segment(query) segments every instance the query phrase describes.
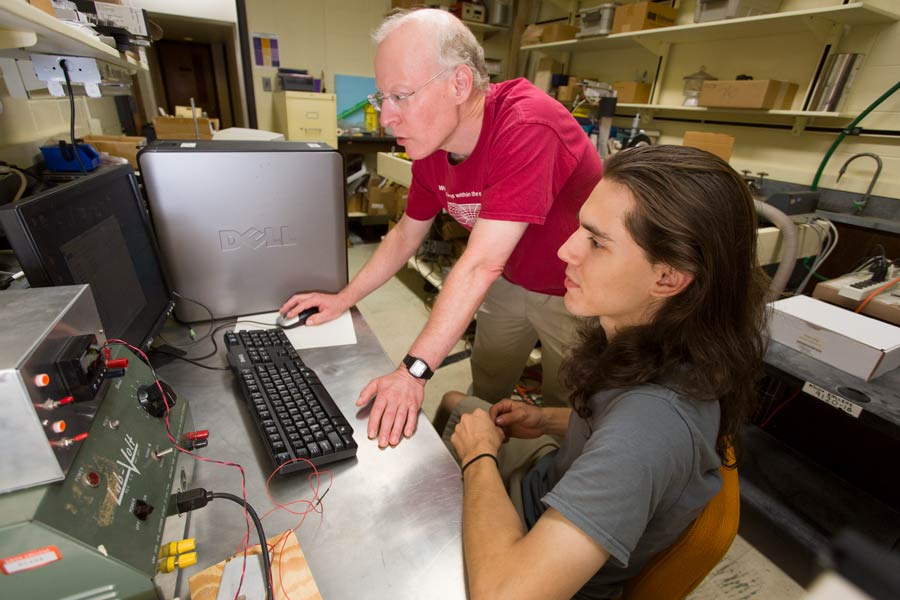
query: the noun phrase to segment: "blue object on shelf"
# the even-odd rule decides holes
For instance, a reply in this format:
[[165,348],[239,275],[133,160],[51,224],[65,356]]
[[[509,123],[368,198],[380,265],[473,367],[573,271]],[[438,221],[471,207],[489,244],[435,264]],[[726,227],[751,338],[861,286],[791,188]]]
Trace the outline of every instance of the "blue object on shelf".
[[82,143],[75,146],[81,158],[81,164],[75,154],[72,145],[61,140],[57,146],[44,146],[40,148],[44,158],[47,168],[52,171],[78,172],[82,170],[82,164],[85,171],[95,170],[100,164],[100,155],[92,146]]

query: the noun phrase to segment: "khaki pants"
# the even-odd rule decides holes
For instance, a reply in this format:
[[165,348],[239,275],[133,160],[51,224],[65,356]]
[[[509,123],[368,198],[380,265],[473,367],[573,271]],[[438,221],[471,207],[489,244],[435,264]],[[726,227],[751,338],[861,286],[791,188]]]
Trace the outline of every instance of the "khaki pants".
[[[524,527],[525,525],[522,498],[522,480],[538,460],[546,454],[559,448],[559,443],[552,437],[544,435],[533,439],[523,439],[513,438],[501,446],[498,456],[499,471],[505,487]],[[455,460],[460,461],[450,441],[451,437],[463,414],[473,412],[479,408],[489,412],[492,405],[471,395],[462,399],[451,414],[442,433],[442,438]]]
[[543,381],[542,392],[545,406],[569,406],[569,392],[559,383],[558,372],[565,350],[573,344],[578,320],[566,310],[562,297],[531,292],[500,277],[490,288],[477,314],[476,336],[471,361],[473,381],[472,394],[489,402],[494,403],[509,396],[521,376],[529,355],[537,340],[541,339]]

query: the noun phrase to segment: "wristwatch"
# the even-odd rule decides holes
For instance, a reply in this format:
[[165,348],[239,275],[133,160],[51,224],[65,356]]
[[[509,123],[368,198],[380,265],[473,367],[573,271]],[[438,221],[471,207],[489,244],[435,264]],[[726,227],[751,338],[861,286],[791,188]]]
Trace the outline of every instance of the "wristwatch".
[[402,361],[411,375],[416,378],[424,380],[429,380],[434,374],[425,361],[417,357],[407,354]]

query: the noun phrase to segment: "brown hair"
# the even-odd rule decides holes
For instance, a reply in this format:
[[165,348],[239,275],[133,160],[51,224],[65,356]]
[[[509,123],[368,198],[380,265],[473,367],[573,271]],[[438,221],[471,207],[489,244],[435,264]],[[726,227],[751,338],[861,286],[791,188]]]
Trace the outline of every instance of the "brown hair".
[[609,342],[597,319],[588,319],[580,332],[580,340],[561,369],[563,379],[573,391],[572,402],[579,416],[590,417],[589,398],[598,391],[656,382],[701,400],[720,401],[721,416],[716,449],[725,462],[725,451],[754,407],[764,351],[765,301],[768,279],[758,265],[756,250],[756,212],[747,184],[727,163],[706,151],[680,146],[651,146],[622,151],[604,163],[604,178],[625,186],[634,198],[635,209],[625,217],[625,226],[652,264],[664,264],[693,275],[693,281],[680,293],[667,299],[646,324],[621,330]]

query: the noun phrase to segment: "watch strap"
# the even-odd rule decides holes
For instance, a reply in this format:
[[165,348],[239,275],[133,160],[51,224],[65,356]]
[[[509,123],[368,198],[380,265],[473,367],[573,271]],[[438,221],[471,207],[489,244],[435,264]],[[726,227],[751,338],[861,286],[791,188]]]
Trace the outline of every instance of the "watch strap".
[[428,380],[433,376],[433,372],[425,361],[417,357],[407,354],[402,361],[410,374],[414,377],[424,380]]

